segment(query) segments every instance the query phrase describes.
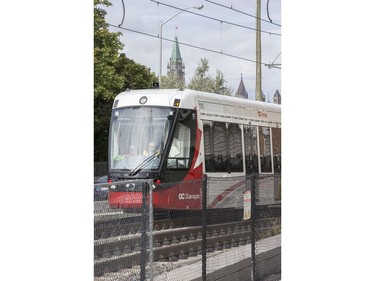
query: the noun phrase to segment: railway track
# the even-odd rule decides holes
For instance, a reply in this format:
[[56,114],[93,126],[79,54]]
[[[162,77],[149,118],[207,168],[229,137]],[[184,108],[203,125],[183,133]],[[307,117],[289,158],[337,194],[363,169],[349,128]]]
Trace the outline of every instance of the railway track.
[[[96,219],[94,225],[94,238],[95,240],[124,235],[129,234],[133,234],[141,232],[143,228],[141,214],[139,213],[116,213],[118,214],[108,215],[100,219]],[[201,215],[202,215],[201,211],[193,212],[180,212],[167,213],[167,212],[157,214],[154,217],[154,230],[159,230],[201,225],[202,219]],[[226,222],[240,221],[242,219],[243,211],[241,210],[211,210],[208,213],[208,224],[214,224]],[[257,219],[277,217],[281,217],[281,208],[277,206],[273,208],[268,208],[261,206],[256,209]]]
[[[111,237],[121,236],[122,235],[140,233],[142,230],[142,220],[147,219],[140,214],[130,217],[126,217],[104,221],[99,221],[94,224],[94,239],[96,240]],[[159,230],[175,228],[198,225],[201,223],[201,217],[197,214],[186,217],[164,218],[159,217],[154,218],[154,230]]]
[[[95,226],[96,236],[94,243],[94,276],[100,276],[109,272],[115,272],[122,269],[134,267],[139,265],[142,259],[142,255],[146,253],[145,249],[148,249],[146,236],[151,234],[145,231],[139,216],[135,217],[129,217],[106,221],[97,222]],[[175,261],[199,255],[202,250],[202,234],[201,217],[192,216],[190,219],[186,217],[163,219],[154,221],[153,239],[153,261]],[[234,222],[218,223],[212,224],[212,222],[217,222],[217,217],[213,216],[209,218],[210,223],[207,227],[206,233],[207,241],[207,251],[208,253],[245,245],[251,242],[251,222],[238,220]],[[281,224],[280,211],[276,209],[259,210],[259,217],[256,221],[256,236],[257,240],[276,234]],[[235,218],[239,214],[233,214],[226,219]]]

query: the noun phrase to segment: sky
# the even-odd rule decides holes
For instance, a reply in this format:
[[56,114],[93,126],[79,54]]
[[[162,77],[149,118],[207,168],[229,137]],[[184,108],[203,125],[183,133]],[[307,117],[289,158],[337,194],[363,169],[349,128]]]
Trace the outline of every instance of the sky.
[[[160,23],[163,22],[162,31],[163,37],[172,41],[163,40],[162,47],[162,75],[166,75],[168,62],[171,55],[174,38],[177,34],[180,45],[181,56],[185,64],[185,82],[189,82],[193,76],[198,64],[202,58],[208,58],[209,74],[215,78],[217,69],[223,72],[227,87],[231,87],[234,95],[238,88],[242,74],[245,87],[249,95],[249,99],[255,99],[256,43],[256,1],[224,0],[207,1],[201,0],[188,1],[184,0],[179,1],[165,0],[159,3],[148,0],[124,0],[125,10],[125,17],[121,26],[127,30],[117,28],[123,20],[123,6],[121,0],[112,0],[113,6],[106,8],[107,14],[106,21],[110,24],[117,27],[109,27],[112,32],[122,32],[121,40],[125,45],[123,52],[131,59],[150,68],[155,74],[159,75],[160,47],[160,41],[158,37],[160,33]],[[282,95],[281,82],[281,69],[263,66],[270,63],[281,64],[281,23],[280,0],[269,0],[268,13],[272,23],[270,23],[267,14],[267,1],[263,0],[261,6],[262,53],[262,88],[267,100],[272,98],[277,89]],[[204,49],[200,49],[183,45],[184,42]],[[189,8],[172,19],[171,18],[185,8]],[[201,5],[205,6],[199,10],[191,7],[196,7]],[[145,35],[139,33],[145,33],[156,37]]]

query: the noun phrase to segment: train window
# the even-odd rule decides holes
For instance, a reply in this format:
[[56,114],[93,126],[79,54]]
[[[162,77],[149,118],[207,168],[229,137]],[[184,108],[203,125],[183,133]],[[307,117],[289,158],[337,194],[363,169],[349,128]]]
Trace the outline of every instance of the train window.
[[228,156],[227,149],[228,145],[227,138],[227,132],[226,123],[218,122],[214,122],[212,131],[213,133],[213,157],[214,171],[217,172],[227,172],[227,162]]
[[167,168],[172,169],[187,169],[189,166],[190,153],[191,143],[191,133],[190,128],[180,123],[178,123],[175,131],[171,147],[169,153],[167,161]]
[[229,164],[230,162],[229,170],[232,172],[243,172],[243,162],[242,145],[241,130],[238,124],[230,124],[228,129],[229,151]]
[[[165,145],[171,131],[174,119],[170,117],[177,111],[175,109],[156,107],[126,107],[117,109],[113,112],[110,136],[110,143],[109,168],[113,169],[132,170],[143,162],[148,155],[147,149],[150,143],[154,143],[157,149],[164,154]],[[159,157],[149,166],[145,166],[144,169],[157,169]]]
[[267,173],[271,173],[272,171],[272,166],[271,147],[270,128],[268,127],[259,127],[259,139],[260,159],[260,163],[261,171],[259,172]]
[[255,126],[244,125],[244,135],[245,153],[246,173],[249,174],[253,173],[257,173],[259,172],[258,163],[258,158],[257,137],[257,127]]
[[204,139],[205,159],[205,168],[206,172],[227,172],[228,170],[227,166],[228,154],[227,124],[226,123],[205,121],[203,128]]
[[279,128],[272,128],[272,142],[273,152],[274,168],[274,172],[276,173],[280,173],[281,171],[281,129]]
[[238,124],[231,124],[220,122],[204,121],[203,127],[205,158],[205,172],[243,172],[243,160],[241,128]]
[[205,168],[206,172],[213,172],[214,170],[213,148],[212,141],[212,131],[211,122],[209,121],[204,121],[203,128],[204,141],[205,161]]

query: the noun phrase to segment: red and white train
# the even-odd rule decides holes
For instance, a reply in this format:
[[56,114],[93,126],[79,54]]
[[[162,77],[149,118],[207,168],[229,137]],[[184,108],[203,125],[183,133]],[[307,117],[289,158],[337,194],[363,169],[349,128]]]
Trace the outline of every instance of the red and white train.
[[[128,90],[118,95],[114,101],[110,128],[109,149],[109,181],[113,183],[109,187],[108,201],[111,208],[140,208],[142,203],[142,183],[145,179],[154,181],[153,200],[154,209],[183,210],[201,209],[201,181],[205,173],[209,179],[227,179],[226,184],[214,184],[209,193],[208,204],[213,208],[218,207],[228,194],[244,187],[239,178],[256,172],[267,181],[273,182],[272,177],[281,173],[281,109],[280,105],[185,89],[148,89],[146,90]],[[277,203],[278,198],[272,197],[268,203]]]

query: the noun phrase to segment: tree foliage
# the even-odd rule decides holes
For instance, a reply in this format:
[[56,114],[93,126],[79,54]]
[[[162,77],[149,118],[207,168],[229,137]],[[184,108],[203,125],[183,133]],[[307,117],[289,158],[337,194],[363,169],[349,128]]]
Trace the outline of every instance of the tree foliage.
[[106,161],[108,137],[108,127],[110,118],[112,103],[115,96],[115,90],[120,88],[124,81],[124,78],[120,75],[116,73],[115,65],[118,58],[118,52],[124,47],[119,38],[121,33],[113,33],[108,30],[108,25],[105,20],[106,12],[100,8],[101,5],[110,6],[110,2],[106,0],[94,0],[94,161]]
[[124,78],[116,72],[115,65],[118,59],[118,52],[124,47],[119,38],[122,34],[119,32],[110,32],[108,29],[108,25],[105,21],[106,12],[97,5],[102,5],[109,6],[113,4],[106,0],[94,0],[94,77],[94,98],[99,98],[105,100],[113,100],[114,96],[113,90],[120,88],[124,81]]
[[126,56],[124,53],[121,53],[115,67],[116,67],[116,72],[121,75],[125,79],[119,90],[119,92],[125,91],[127,89],[145,89],[153,87],[153,83],[157,82],[158,78],[155,73],[151,72],[150,68],[135,62],[135,61],[128,58]]
[[[223,95],[231,95],[233,91],[230,87],[225,86],[226,81],[222,71],[218,69],[216,71],[216,75],[213,79],[209,73],[209,67],[207,58],[202,58],[198,64],[194,75],[187,86],[190,89],[202,91],[215,93]],[[162,83],[161,88],[185,88],[185,83],[179,79],[177,74],[173,73],[166,76],[162,76]]]
[[105,20],[106,11],[100,8],[104,6],[112,6],[111,2],[107,0],[94,0],[94,161],[107,161],[109,128],[112,105],[115,97],[119,93],[127,89],[131,89],[150,88],[157,79],[156,75],[150,72],[150,69],[133,61],[120,52],[124,46],[120,40],[121,32],[110,32],[107,24]]
[[209,70],[208,60],[206,58],[202,58],[198,64],[198,66],[189,84],[188,83],[188,88],[196,90],[208,92],[215,93],[223,95],[231,95],[233,91],[230,87],[226,87],[225,84],[226,81],[222,72],[218,68],[216,71],[216,75],[213,79],[208,72]]
[[171,74],[166,75],[168,76],[162,76],[161,81],[162,81],[161,85],[161,89],[162,88],[168,89],[175,88],[181,89],[185,87],[185,86],[184,82],[180,80],[177,74],[173,73]]

